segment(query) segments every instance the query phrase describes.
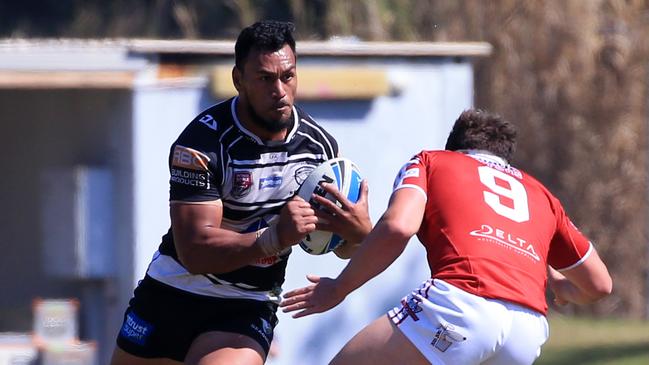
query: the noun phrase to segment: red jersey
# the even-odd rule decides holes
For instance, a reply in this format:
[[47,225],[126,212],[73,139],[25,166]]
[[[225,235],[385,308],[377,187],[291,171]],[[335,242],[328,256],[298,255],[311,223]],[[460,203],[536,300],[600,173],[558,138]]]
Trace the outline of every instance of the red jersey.
[[591,252],[592,246],[570,221],[561,204],[542,184],[529,175],[508,165],[501,158],[481,152],[424,151],[417,155],[402,168],[395,182],[394,190],[402,188],[414,188],[422,192],[427,199],[423,221],[417,235],[425,247],[432,278],[441,279],[468,292],[482,297],[500,299],[523,305],[545,314],[547,310],[545,295],[548,264],[559,270],[570,268],[580,264]]

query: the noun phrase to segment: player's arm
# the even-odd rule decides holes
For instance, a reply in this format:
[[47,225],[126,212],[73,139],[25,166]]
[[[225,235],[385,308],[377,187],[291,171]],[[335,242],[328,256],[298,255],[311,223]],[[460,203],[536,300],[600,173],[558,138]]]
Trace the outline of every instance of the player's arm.
[[340,282],[345,295],[356,289],[372,278],[384,271],[403,251],[410,238],[419,230],[425,210],[426,198],[419,190],[404,188],[393,192],[388,208],[375,227],[366,238],[352,257],[349,263],[336,280]]
[[583,262],[572,268],[564,270],[560,272],[551,267],[548,270],[548,284],[555,296],[555,302],[560,305],[568,303],[583,304],[591,303],[600,299],[610,294],[612,290],[612,280],[607,269],[594,248],[591,248],[589,255]]
[[333,232],[345,239],[345,243],[336,248],[333,252],[339,257],[345,259],[349,259],[359,246],[361,241],[365,238],[372,228],[372,223],[369,216],[368,197],[368,185],[366,180],[361,180],[360,191],[358,202],[354,203],[348,200],[344,195],[339,192],[333,184],[323,184],[321,185],[325,191],[333,195],[336,200],[342,205],[340,206],[320,195],[314,194],[312,198],[325,209],[318,210],[316,213],[319,219],[316,229]]
[[342,259],[350,259],[353,254],[360,246],[360,242],[356,242],[356,243],[348,241],[345,240],[343,243],[333,250],[334,254],[338,257]]
[[172,202],[170,211],[174,240],[179,259],[189,272],[195,274],[228,272],[252,263],[257,259],[270,256],[299,241],[308,233],[314,230],[317,219],[311,206],[299,197],[295,197],[283,207],[277,224],[259,231],[243,234],[221,228],[221,223],[223,212],[223,207],[220,200],[198,203]]
[[309,280],[316,284],[288,292],[284,296],[285,300],[280,304],[285,312],[301,310],[293,316],[297,318],[310,314],[323,312],[337,305],[351,292],[386,269],[403,251],[408,241],[418,230],[422,221],[425,209],[426,197],[417,189],[403,188],[394,192],[391,198],[389,206],[377,224],[363,241],[345,268],[336,279],[322,278],[315,276],[308,276]]
[[593,245],[577,228],[571,221],[558,200],[550,195],[557,222],[557,229],[551,242],[548,254],[548,263],[550,267],[548,273],[548,285],[555,295],[555,303],[560,304],[572,303],[579,304],[586,304],[591,303],[609,294],[612,289],[612,280],[605,265],[600,258]]

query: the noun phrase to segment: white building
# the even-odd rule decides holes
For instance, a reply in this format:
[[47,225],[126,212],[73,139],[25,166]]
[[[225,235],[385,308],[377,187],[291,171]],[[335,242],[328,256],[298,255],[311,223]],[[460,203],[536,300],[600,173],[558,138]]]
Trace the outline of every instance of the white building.
[[[78,298],[80,303],[80,337],[98,342],[100,364],[108,360],[127,302],[169,225],[167,150],[177,135],[199,111],[233,94],[229,73],[234,62],[232,42],[124,40],[112,41],[46,40],[34,41],[0,40],[0,133],[5,153],[0,161],[1,181],[0,245],[4,253],[0,258],[0,276],[4,278],[0,300],[0,331],[30,332],[32,324],[32,301],[36,298]],[[420,150],[442,148],[455,117],[473,104],[473,58],[489,55],[490,46],[483,43],[420,43],[298,42],[298,103],[338,139],[342,154],[356,162],[370,185],[370,212],[375,222],[386,207],[394,176],[403,163]],[[414,241],[393,267],[348,297],[344,303],[328,313],[297,320],[281,314],[277,333],[280,355],[268,362],[274,364],[324,364],[359,329],[385,311],[429,275],[421,247]],[[289,264],[285,290],[306,285],[305,273],[335,276],[345,263],[331,256],[310,256],[296,248]]]

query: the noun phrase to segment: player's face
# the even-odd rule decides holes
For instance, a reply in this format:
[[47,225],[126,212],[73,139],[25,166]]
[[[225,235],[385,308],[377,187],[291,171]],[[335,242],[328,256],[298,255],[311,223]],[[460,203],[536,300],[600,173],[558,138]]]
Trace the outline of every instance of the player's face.
[[239,78],[237,88],[239,92],[240,102],[244,103],[248,110],[253,122],[272,132],[278,132],[290,126],[294,100],[297,88],[296,56],[288,44],[275,52],[267,52],[252,50],[245,63],[243,72],[239,72]]

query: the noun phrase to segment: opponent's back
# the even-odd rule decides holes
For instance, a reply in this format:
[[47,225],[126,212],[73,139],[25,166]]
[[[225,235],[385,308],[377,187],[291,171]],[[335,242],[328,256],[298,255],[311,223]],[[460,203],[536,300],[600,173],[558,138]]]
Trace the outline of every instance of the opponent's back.
[[503,159],[484,153],[466,153],[446,151],[425,151],[419,154],[403,168],[394,188],[415,187],[425,193],[427,199],[424,219],[417,235],[426,248],[432,277],[442,279],[464,290],[483,297],[503,299],[524,305],[543,313],[548,309],[545,300],[545,283],[548,262],[559,269],[575,264],[589,251],[590,244],[571,224],[559,202],[537,180],[505,163]]

